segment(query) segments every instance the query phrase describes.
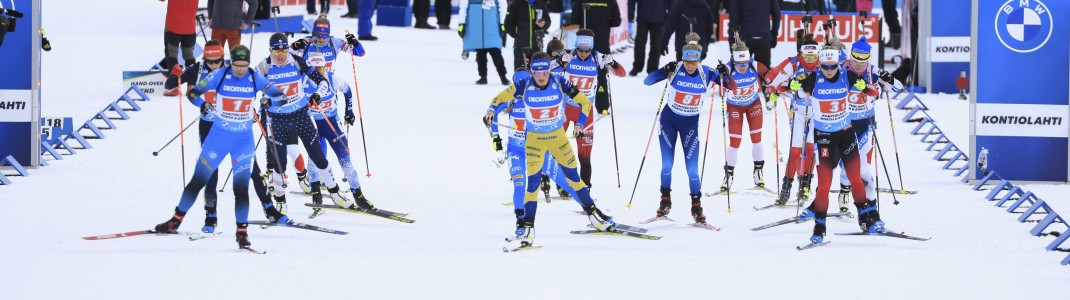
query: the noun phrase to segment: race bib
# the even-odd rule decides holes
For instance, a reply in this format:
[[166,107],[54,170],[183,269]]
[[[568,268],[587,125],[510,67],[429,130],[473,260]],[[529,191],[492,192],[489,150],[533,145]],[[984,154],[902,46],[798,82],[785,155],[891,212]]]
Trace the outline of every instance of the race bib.
[[570,75],[569,79],[571,83],[575,86],[589,98],[594,97],[594,86],[596,82],[595,77],[581,76],[574,75]]
[[559,106],[553,106],[555,107],[539,108],[529,108],[529,114],[528,119],[532,124],[539,125],[549,125],[557,123],[561,120],[561,110]]
[[676,92],[670,107],[674,111],[682,115],[694,115],[699,113],[701,104],[701,94],[695,94],[677,91]]

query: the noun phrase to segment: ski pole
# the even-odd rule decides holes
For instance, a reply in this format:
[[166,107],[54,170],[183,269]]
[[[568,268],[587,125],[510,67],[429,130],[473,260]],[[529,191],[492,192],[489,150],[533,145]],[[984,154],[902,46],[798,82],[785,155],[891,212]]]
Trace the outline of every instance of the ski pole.
[[[725,157],[727,158],[728,134],[726,125],[727,113],[727,108],[724,94],[728,91],[724,88],[725,80],[725,76],[722,75],[721,81],[722,87],[721,93],[722,113],[722,120],[723,142],[723,149]],[[727,200],[727,211],[730,215],[731,211],[731,194],[730,189],[725,193]],[[719,60],[719,64],[723,64],[723,62]]]
[[[874,144],[880,157],[883,167],[884,165],[884,170],[886,174],[887,181],[889,182],[889,187],[892,192],[893,200],[894,200],[893,204],[898,206],[899,202],[895,194],[894,189],[891,189],[891,179],[888,173],[888,169],[881,150],[877,141],[876,135],[874,132]],[[877,193],[879,196],[879,189]],[[879,201],[878,206],[879,208]]]
[[203,14],[200,14],[196,15],[195,19],[201,32],[202,38],[203,38],[205,43],[209,42],[208,41],[208,40],[204,31],[205,31],[205,17]]
[[179,95],[178,99],[179,105],[179,115],[180,123],[179,125],[182,129],[179,134],[180,138],[181,160],[183,178],[182,181],[184,185],[184,183],[186,176],[185,160],[186,160],[184,148],[184,134],[185,128],[181,127],[184,122],[183,104],[184,100],[182,88],[182,81],[181,76],[177,76],[178,89]]
[[617,142],[615,131],[615,121],[613,109],[612,92],[611,85],[608,74],[606,77],[607,90],[607,94],[609,105],[611,125],[613,139],[614,157],[616,169],[616,175],[618,183],[618,189],[621,188],[619,160]]
[[[357,101],[358,113],[361,130],[362,141],[366,163],[366,176],[369,177],[371,176],[369,163],[364,130],[363,122],[362,109],[359,91],[359,87],[355,65],[355,56],[350,50],[351,64],[353,74],[354,84],[354,91],[355,97]],[[347,30],[345,30],[347,34],[351,33]]]
[[892,134],[893,144],[896,161],[897,171],[899,176],[900,186],[900,191],[905,193],[905,188],[903,182],[900,162],[898,149],[897,144],[897,140],[894,128],[894,120],[891,113],[892,107],[888,93],[885,92],[885,96],[888,107],[889,125]]
[[172,143],[175,140],[187,130],[195,123],[198,121],[194,120],[186,126],[168,142],[166,144],[156,151],[152,152],[152,156],[156,156]]
[[703,157],[701,165],[700,178],[700,188],[704,180],[704,172],[706,164],[705,164],[707,156],[708,150],[708,146],[710,134],[712,119],[713,108],[714,106],[712,93],[711,96],[711,102],[709,106],[709,111],[708,115],[707,128],[704,146],[703,147]]
[[648,152],[650,143],[651,143],[653,134],[658,122],[658,116],[660,115],[668,87],[674,79],[678,69],[674,69],[671,76],[667,80],[660,100],[656,111],[655,118],[650,131],[644,152],[637,175],[636,181],[628,203],[626,206],[629,210],[634,199],[634,198],[638,183]]
[[[272,150],[277,144],[270,131],[266,130],[264,124],[260,120],[256,113],[253,114],[254,119],[260,128],[262,132],[262,136],[266,136],[270,146],[268,146],[268,153],[270,153],[274,160],[276,165],[275,166],[280,175],[284,173],[281,172],[283,165],[276,152]],[[265,113],[264,113],[268,128],[271,124],[270,116],[266,112],[265,108]],[[287,183],[283,180],[283,188],[287,188]]]
[[280,13],[280,7],[278,6],[271,6],[270,10],[272,14],[272,18],[274,21],[276,32],[279,32],[279,27],[277,19],[277,14]]

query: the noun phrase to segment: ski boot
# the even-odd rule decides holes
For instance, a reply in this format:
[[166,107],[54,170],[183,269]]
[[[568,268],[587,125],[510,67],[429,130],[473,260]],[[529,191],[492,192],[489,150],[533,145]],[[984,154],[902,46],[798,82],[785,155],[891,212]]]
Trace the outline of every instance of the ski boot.
[[884,223],[880,218],[878,208],[875,200],[869,200],[861,203],[854,203],[858,211],[858,219],[860,228],[863,232],[876,233],[885,232]]
[[797,217],[797,222],[804,222],[814,218],[815,214],[814,203],[811,203],[810,206],[806,207]]
[[212,207],[205,207],[206,213],[205,224],[201,230],[203,233],[214,233],[215,228],[217,225],[217,217],[216,208]]
[[814,215],[815,223],[814,227],[813,234],[810,239],[811,243],[819,243],[823,242],[823,238],[826,233],[826,213],[819,212]]
[[361,187],[352,191],[354,196],[354,201],[356,206],[368,210],[376,210],[372,202],[365,198],[362,192]]
[[557,188],[558,195],[563,198],[571,198],[570,194],[563,188],[559,186]]
[[851,195],[851,190],[850,192],[851,187],[850,185],[846,185],[840,184],[840,190],[838,194],[839,209],[841,213],[847,213],[849,210],[847,205]]
[[304,194],[311,194],[312,190],[308,179],[307,173],[307,169],[305,172],[299,172],[297,173],[297,177],[299,181],[299,186]]
[[354,208],[354,203],[350,200],[341,195],[339,191],[339,187],[337,184],[333,187],[328,187],[328,191],[329,195],[335,204],[343,208],[350,209]]
[[159,224],[154,227],[154,231],[157,233],[174,233],[179,227],[186,213],[181,211],[177,207],[173,216],[169,220]]
[[670,195],[671,189],[661,188],[661,200],[658,209],[656,213],[657,217],[663,217],[668,215],[671,209],[672,204]]
[[612,231],[616,225],[612,217],[604,214],[593,204],[584,208],[585,213],[588,215],[590,223],[599,231]]
[[250,248],[251,242],[249,241],[247,232],[248,228],[248,223],[238,223],[236,233],[236,240],[238,244],[240,249]]
[[268,221],[274,223],[279,224],[283,224],[288,223],[291,221],[288,216],[280,212],[273,206],[269,203],[266,203],[264,209],[264,214]]
[[701,206],[701,195],[691,195],[691,212],[692,216],[697,224],[706,224],[706,217],[703,212],[703,208]]
[[755,161],[754,163],[753,178],[755,186],[762,188],[764,188],[764,177],[763,175],[764,161]]
[[545,200],[548,204],[550,201],[549,197],[550,187],[550,181],[548,176],[544,175],[542,175],[541,180],[540,189],[543,193],[545,197]]
[[733,182],[734,172],[734,166],[730,166],[726,165],[724,168],[725,172],[725,176],[721,186],[720,187],[720,193],[727,193],[729,192]]
[[533,245],[534,239],[533,224],[534,220],[521,218],[517,220],[516,229],[514,233],[515,237],[511,241],[518,242],[520,247],[528,247]]
[[801,175],[799,182],[799,186],[798,190],[797,199],[800,203],[804,203],[805,201],[809,199],[810,186],[812,177],[812,174]]
[[789,177],[784,177],[780,192],[777,199],[775,201],[775,205],[779,206],[783,206],[787,204],[787,201],[790,197],[790,191],[792,187],[793,179]]
[[273,196],[273,197],[275,201],[275,205],[278,209],[278,211],[282,214],[287,214],[287,202],[285,196],[285,195],[280,196],[278,195]]

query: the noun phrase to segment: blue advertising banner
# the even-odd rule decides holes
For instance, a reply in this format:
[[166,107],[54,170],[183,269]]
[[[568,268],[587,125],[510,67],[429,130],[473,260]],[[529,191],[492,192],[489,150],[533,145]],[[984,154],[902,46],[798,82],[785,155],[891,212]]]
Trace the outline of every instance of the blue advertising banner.
[[[1070,134],[1070,90],[1067,85],[1070,78],[1070,0],[974,0],[974,58],[972,63],[974,96],[971,101],[971,148],[975,158],[982,148],[988,150],[988,169],[995,171],[1008,180],[1046,181],[1067,181],[1070,152],[1068,141]],[[981,176],[975,167],[972,178],[976,179]]]
[[[943,1],[933,1],[929,4],[932,16],[931,20],[930,39],[927,44],[929,52],[927,58],[930,63],[927,76],[928,82],[928,91],[935,93],[958,93],[955,83],[961,72],[970,70],[971,43],[970,26],[971,15],[969,10],[970,0],[945,0]],[[969,71],[965,76],[969,77]]]
[[11,155],[23,166],[36,166],[39,146],[37,127],[39,111],[39,91],[36,84],[39,78],[40,38],[39,32],[40,0],[0,0],[0,33],[4,35],[0,47],[0,85],[0,158]]

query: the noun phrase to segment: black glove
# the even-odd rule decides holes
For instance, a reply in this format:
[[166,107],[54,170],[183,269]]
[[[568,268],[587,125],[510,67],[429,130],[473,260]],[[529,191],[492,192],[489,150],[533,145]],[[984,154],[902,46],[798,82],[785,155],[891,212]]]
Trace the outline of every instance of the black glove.
[[499,151],[499,152],[503,150],[502,141],[500,137],[501,136],[495,135],[493,138],[493,142],[495,151]]
[[270,98],[265,96],[260,99],[261,107],[267,109],[265,108],[269,108],[272,106],[272,102]]
[[889,83],[891,83],[893,79],[892,80],[892,75],[888,72],[884,70],[881,70],[879,74],[879,78],[883,81]]
[[344,120],[347,125],[353,125],[355,120],[355,117],[351,110],[347,110],[345,114]]
[[669,62],[664,66],[661,68],[667,72],[671,73],[677,70],[677,63],[676,61],[672,61],[670,62]]
[[718,74],[727,75],[729,74],[729,69],[723,62],[718,62],[720,63],[716,66],[716,70],[720,73]]
[[202,116],[211,114],[214,110],[214,105],[206,101],[200,106],[200,108]]
[[352,34],[351,33],[347,33],[345,36],[347,43],[353,46],[357,46],[359,43],[359,42],[356,37]]
[[291,49],[295,50],[296,51],[300,51],[308,47],[308,42],[304,39],[297,39],[296,41],[291,44]]
[[311,105],[315,106],[319,106],[320,105],[321,97],[318,93],[313,93],[310,97],[309,101]]

